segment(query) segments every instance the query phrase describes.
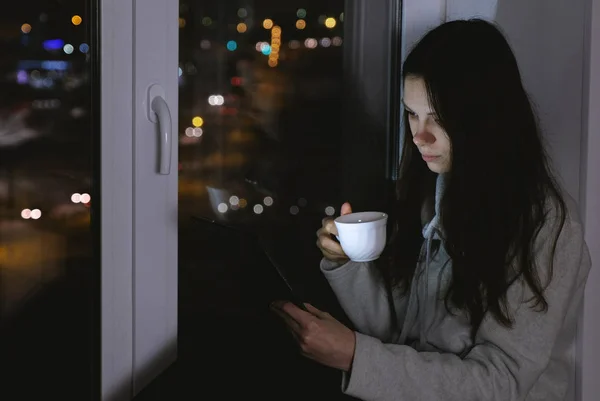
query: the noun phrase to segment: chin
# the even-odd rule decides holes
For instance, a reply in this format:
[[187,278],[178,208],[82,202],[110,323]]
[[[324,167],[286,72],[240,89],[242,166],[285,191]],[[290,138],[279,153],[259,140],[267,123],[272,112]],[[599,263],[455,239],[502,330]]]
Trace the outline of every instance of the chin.
[[427,163],[427,165],[430,170],[431,171],[435,173],[440,174],[446,173],[450,171],[450,169],[449,167],[445,165],[441,165],[436,163]]

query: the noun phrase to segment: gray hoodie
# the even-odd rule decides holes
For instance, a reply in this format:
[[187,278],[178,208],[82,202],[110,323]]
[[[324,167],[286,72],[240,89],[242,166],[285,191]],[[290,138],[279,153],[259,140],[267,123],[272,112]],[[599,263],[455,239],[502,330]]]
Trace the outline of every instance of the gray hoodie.
[[[443,177],[439,176],[436,193],[436,216],[423,228],[425,259],[418,267],[408,295],[393,294],[394,311],[391,307],[382,277],[371,263],[350,262],[340,265],[322,259],[321,269],[336,295],[342,307],[357,329],[355,352],[351,371],[342,375],[342,392],[366,401],[518,401],[565,401],[572,390],[577,321],[591,262],[574,202],[567,195],[568,214],[557,244],[552,280],[544,293],[549,306],[546,313],[536,311],[526,301],[534,295],[523,281],[517,280],[509,289],[507,295],[510,311],[515,323],[512,329],[505,328],[486,314],[473,342],[467,317],[464,313],[452,315],[447,312],[442,295],[451,277],[451,262],[442,244],[436,253],[431,252],[431,241],[439,236],[438,207],[443,187]],[[541,283],[547,284],[549,261],[558,221],[556,213],[551,213],[536,242],[536,257]],[[392,313],[396,314],[397,326],[393,324]]]

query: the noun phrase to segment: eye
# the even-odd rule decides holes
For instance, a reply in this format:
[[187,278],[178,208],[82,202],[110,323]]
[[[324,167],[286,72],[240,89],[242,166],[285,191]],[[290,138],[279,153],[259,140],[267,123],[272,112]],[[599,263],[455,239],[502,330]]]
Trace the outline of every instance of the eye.
[[410,110],[406,109],[405,110],[405,111],[409,117],[410,118],[416,118],[417,116],[417,114]]

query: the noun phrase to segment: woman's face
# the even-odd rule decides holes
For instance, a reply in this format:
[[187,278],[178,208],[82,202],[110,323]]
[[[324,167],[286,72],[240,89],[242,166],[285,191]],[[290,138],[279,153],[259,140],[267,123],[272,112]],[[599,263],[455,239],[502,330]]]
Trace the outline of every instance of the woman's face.
[[430,170],[436,173],[444,173],[450,171],[451,167],[451,142],[445,130],[439,125],[435,111],[431,109],[425,84],[422,78],[408,76],[404,82],[404,96],[403,103],[408,115],[409,123],[414,142]]

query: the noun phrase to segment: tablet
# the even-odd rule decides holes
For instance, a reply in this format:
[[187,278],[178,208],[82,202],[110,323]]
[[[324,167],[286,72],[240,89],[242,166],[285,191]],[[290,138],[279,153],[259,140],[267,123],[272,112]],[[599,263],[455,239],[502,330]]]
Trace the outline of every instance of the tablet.
[[287,290],[287,299],[303,310],[308,311],[290,282],[287,271],[278,260],[274,257],[274,253],[271,249],[272,245],[262,237],[259,233],[241,228],[232,226],[204,216],[193,216],[194,221],[207,226],[212,230],[216,229],[221,230],[231,235],[238,236],[242,236],[244,241],[250,244],[254,244],[260,252],[264,255],[265,259],[269,263],[271,268],[275,271]]

